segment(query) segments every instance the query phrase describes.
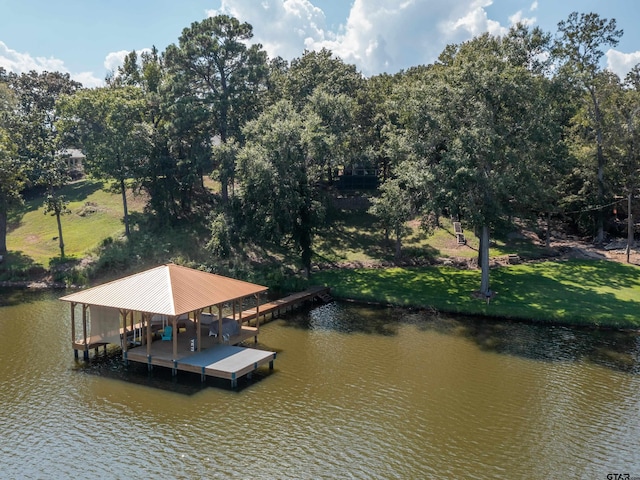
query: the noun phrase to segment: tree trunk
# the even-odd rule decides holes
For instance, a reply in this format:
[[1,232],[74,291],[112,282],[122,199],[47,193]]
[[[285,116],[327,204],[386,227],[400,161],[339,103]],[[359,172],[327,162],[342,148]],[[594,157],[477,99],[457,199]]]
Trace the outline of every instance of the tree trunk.
[[0,255],[5,255],[7,252],[6,238],[7,234],[7,212],[6,208],[0,208]]
[[478,255],[477,260],[479,268],[480,267],[482,267],[483,263],[483,251],[484,239],[482,233],[483,232],[476,227],[474,230],[475,236],[478,238],[479,242]]
[[[600,205],[604,205],[604,156],[602,152],[602,146],[598,145],[597,149],[598,163],[597,186],[598,184],[598,197]],[[595,241],[596,245],[602,245],[604,242],[604,225],[605,209],[601,206],[597,213],[597,233]]]
[[480,294],[489,298],[491,294],[490,292],[489,277],[489,229],[487,225],[483,225],[481,233],[480,244],[481,272],[481,277]]
[[126,195],[126,186],[123,178],[120,181],[121,192],[123,205],[123,213],[124,217],[123,218],[125,229],[125,234],[128,239],[130,236],[130,230],[128,210],[128,205]]
[[221,184],[221,194],[222,200],[225,205],[228,204],[229,196],[228,189],[228,185],[226,181],[222,179]]
[[551,219],[551,215],[549,211],[547,214],[546,229],[546,233],[545,244],[546,248],[550,248],[550,239]]
[[633,245],[634,239],[634,231],[632,209],[632,195],[631,191],[628,195],[628,233],[626,253],[626,262],[630,264],[630,252]]
[[603,207],[605,194],[604,173],[605,164],[606,160],[604,156],[603,148],[602,115],[601,115],[599,102],[593,89],[589,89],[592,100],[594,109],[594,116],[596,133],[597,151],[597,187],[598,201],[601,205],[597,213],[597,232],[595,240],[596,244],[601,245],[604,241],[604,220],[605,212]]
[[312,231],[310,206],[308,200],[300,211],[299,239],[301,251],[302,261],[305,271],[307,279],[310,278],[311,270],[311,262],[313,253],[312,248]]
[[396,261],[400,259],[401,255],[401,249],[402,245],[401,238],[401,233],[400,229],[396,229],[395,254],[395,259]]
[[65,258],[64,244],[62,232],[61,217],[61,212],[57,210],[56,209],[55,213],[57,224],[59,236],[58,235],[59,241],[59,246],[61,254],[61,258]]

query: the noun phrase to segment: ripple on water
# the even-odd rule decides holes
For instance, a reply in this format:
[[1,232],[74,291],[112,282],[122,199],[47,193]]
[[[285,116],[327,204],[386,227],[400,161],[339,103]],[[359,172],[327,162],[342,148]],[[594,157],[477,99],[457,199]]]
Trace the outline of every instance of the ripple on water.
[[[18,318],[11,307],[1,307],[0,368],[1,431],[0,442],[4,477],[69,477],[78,473],[105,478],[549,478],[596,477],[617,467],[639,472],[640,410],[637,337],[611,336],[567,329],[429,316],[396,310],[331,304],[266,324],[261,330],[262,346],[279,351],[274,374],[264,373],[234,392],[211,382],[204,386],[180,376],[178,380],[159,370],[148,377],[144,369],[123,369],[118,359],[76,367],[68,342],[68,309],[52,301],[28,304]],[[22,352],[33,350],[32,338],[24,338],[18,322],[32,322],[37,331],[51,332],[28,359]],[[62,317],[64,328],[46,323]]]

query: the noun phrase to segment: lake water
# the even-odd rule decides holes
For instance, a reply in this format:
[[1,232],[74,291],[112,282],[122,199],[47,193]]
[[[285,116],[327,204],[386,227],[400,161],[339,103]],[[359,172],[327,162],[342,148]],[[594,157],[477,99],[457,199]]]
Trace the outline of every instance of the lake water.
[[89,363],[75,360],[71,349],[69,304],[56,300],[63,292],[24,293],[3,291],[0,296],[0,478],[290,478],[301,479],[332,478],[488,478],[606,478],[610,472],[640,476],[640,337],[633,333],[600,332],[427,315],[419,312],[333,303],[288,315],[261,327],[260,345],[278,353],[273,372],[266,368],[233,391],[224,381],[209,380],[201,385],[199,377],[181,372],[175,380],[169,371],[157,367],[150,376],[143,366],[123,367],[117,352]]

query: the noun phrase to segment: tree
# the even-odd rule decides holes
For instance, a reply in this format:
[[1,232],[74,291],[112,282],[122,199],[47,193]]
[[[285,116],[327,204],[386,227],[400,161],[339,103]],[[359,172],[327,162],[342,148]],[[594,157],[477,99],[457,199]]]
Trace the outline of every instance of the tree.
[[309,276],[311,265],[314,230],[319,227],[325,216],[320,185],[322,166],[315,161],[315,153],[322,141],[323,132],[318,118],[312,114],[305,117],[296,111],[290,101],[282,100],[269,108],[257,119],[248,123],[245,129],[247,144],[239,153],[239,184],[243,218],[250,227],[250,233],[254,238],[278,242],[290,240],[300,254],[303,267]]
[[14,90],[18,100],[17,117],[14,134],[19,136],[18,155],[25,166],[30,184],[44,186],[46,190],[45,213],[52,212],[56,219],[59,232],[59,243],[62,257],[64,257],[64,244],[62,234],[61,216],[66,212],[66,202],[59,192],[60,188],[69,181],[67,162],[63,150],[69,146],[59,134],[56,124],[58,117],[57,102],[63,95],[71,95],[81,87],[80,83],[71,80],[69,75],[58,72],[48,72],[38,73],[33,71],[26,74],[9,76],[10,85]]
[[357,105],[356,101],[357,95],[365,86],[365,81],[354,65],[347,64],[339,58],[334,56],[331,51],[323,48],[319,51],[305,51],[302,57],[293,60],[285,73],[280,69],[272,69],[272,84],[279,80],[279,90],[282,96],[292,102],[297,111],[305,115],[312,113],[318,116],[326,133],[323,151],[319,151],[317,160],[324,162],[325,180],[329,183],[333,182],[336,169],[340,166],[350,166],[354,163],[362,161],[367,152],[359,141],[356,120]]
[[[203,145],[203,163],[211,158],[210,147],[215,136],[224,144],[231,137],[242,143],[242,126],[261,112],[261,97],[266,90],[267,67],[266,54],[259,44],[246,46],[253,35],[251,25],[225,15],[220,15],[192,23],[190,28],[184,29],[177,46],[172,43],[165,52],[165,61],[170,74],[176,114],[173,119],[190,119],[189,132],[199,131],[199,137],[190,139],[190,143],[199,142]],[[222,183],[222,195],[224,200],[228,198],[227,183]]]
[[398,179],[394,178],[386,181],[380,189],[381,193],[379,197],[374,197],[369,211],[378,217],[380,225],[384,228],[385,232],[393,231],[395,238],[395,259],[399,260],[401,256],[402,238],[407,232],[406,222],[412,218],[414,213],[411,206],[411,200],[407,190],[403,187]]
[[415,95],[406,102],[408,110],[403,113],[409,139],[413,146],[410,161],[422,187],[416,190],[422,197],[419,201],[437,214],[440,209],[457,213],[469,228],[476,231],[480,239],[479,263],[482,269],[480,294],[490,295],[489,272],[489,251],[490,231],[512,215],[526,211],[544,187],[544,178],[538,172],[548,160],[539,147],[546,143],[554,146],[559,140],[553,136],[560,130],[547,128],[554,120],[546,109],[546,77],[531,70],[526,55],[527,44],[508,35],[501,38],[486,34],[460,45],[446,49],[439,62],[428,74],[428,80],[413,91]]
[[68,202],[64,195],[58,194],[54,188],[55,186],[49,189],[44,202],[44,215],[50,214],[56,218],[58,233],[58,241],[62,260],[65,258],[65,243],[64,245],[61,217],[66,214],[70,214],[71,212],[68,207]]
[[60,150],[66,146],[62,143],[55,125],[58,119],[58,114],[56,107],[57,100],[65,95],[71,95],[81,87],[80,83],[71,80],[69,74],[64,74],[57,72],[44,72],[40,73],[33,71],[26,74],[9,76],[9,84],[15,93],[18,101],[17,116],[14,133],[20,137],[18,144],[18,154],[27,168],[30,184],[35,185],[41,185],[50,186],[49,182],[53,177],[49,173],[53,170],[64,170],[62,166],[56,165],[65,160],[59,154]]
[[344,94],[331,95],[322,88],[318,88],[308,97],[307,102],[302,111],[303,116],[317,116],[321,123],[324,133],[322,140],[318,145],[315,153],[317,162],[322,163],[323,168],[327,182],[332,183],[334,176],[334,171],[341,165],[351,165],[354,150],[352,143],[354,136],[354,117],[355,103],[353,99]]
[[21,203],[22,199],[20,193],[24,183],[24,172],[23,163],[19,161],[15,142],[11,139],[9,131],[10,121],[15,109],[15,98],[5,83],[0,82],[0,255],[5,255],[7,251],[7,245],[6,241],[8,214],[11,208]]
[[612,179],[611,183],[616,192],[624,193],[627,197],[627,262],[629,262],[630,249],[633,245],[634,237],[632,200],[637,193],[639,185],[638,176],[640,169],[640,94],[639,85],[636,81],[636,72],[632,71],[627,76],[623,85],[615,74],[608,72],[609,84],[601,106],[605,125],[603,134],[604,140],[604,152],[608,162],[608,176]]
[[126,236],[130,237],[130,230],[127,199],[127,180],[137,175],[142,158],[147,156],[149,148],[149,131],[143,120],[146,104],[143,92],[138,87],[129,86],[125,87],[107,87],[81,91],[70,97],[65,98],[61,103],[60,107],[63,117],[58,124],[62,131],[72,133],[80,142],[86,157],[85,170],[97,178],[116,181],[116,187],[122,198],[124,223]]
[[596,13],[580,14],[574,12],[569,15],[568,19],[557,24],[560,36],[556,40],[552,53],[561,63],[564,73],[574,82],[576,87],[584,92],[593,131],[593,140],[595,147],[597,197],[600,204],[598,211],[597,224],[596,243],[601,244],[604,239],[604,209],[606,189],[605,182],[605,175],[606,159],[604,153],[604,120],[601,108],[602,99],[599,86],[601,74],[600,59],[604,55],[603,48],[607,46],[615,47],[623,34],[623,30],[618,30],[615,19],[603,19]]
[[334,56],[330,50],[324,48],[319,51],[305,51],[302,56],[292,61],[284,79],[282,87],[283,97],[289,99],[299,112],[306,104],[308,99],[318,88],[333,96],[343,94],[355,99],[356,94],[365,84],[363,77],[356,69],[354,65],[344,63],[342,59]]
[[393,169],[397,166],[394,162],[393,154],[389,152],[390,146],[390,139],[395,136],[397,129],[397,112],[392,96],[394,88],[402,77],[399,75],[395,77],[385,74],[367,78],[365,88],[359,89],[356,97],[357,105],[355,113],[356,134],[352,143],[354,147],[366,157],[371,160],[383,181],[391,177]]

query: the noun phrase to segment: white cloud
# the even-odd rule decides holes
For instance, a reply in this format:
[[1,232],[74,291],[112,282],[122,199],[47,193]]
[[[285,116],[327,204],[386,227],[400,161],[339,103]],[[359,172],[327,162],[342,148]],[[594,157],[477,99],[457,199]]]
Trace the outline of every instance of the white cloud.
[[522,11],[519,11],[509,17],[509,21],[510,21],[512,26],[513,25],[520,23],[527,26],[532,26],[536,24],[536,18],[534,17],[524,17]]
[[503,27],[497,22],[489,19],[485,8],[493,4],[492,0],[476,0],[471,2],[458,2],[464,11],[466,9],[466,14],[456,20],[450,20],[445,23],[449,31],[458,32],[466,38],[470,38],[481,34],[485,32],[489,32],[493,35],[502,35],[507,32],[507,28]]
[[125,57],[129,54],[129,50],[119,50],[121,51],[112,52],[108,53],[103,63],[104,66],[108,72],[116,72],[118,67],[122,65]]
[[211,17],[220,14],[226,14],[236,17],[241,21],[250,23],[254,28],[254,41],[261,43],[270,57],[281,56],[288,60],[300,56],[306,45],[322,41],[333,36],[331,32],[326,31],[324,12],[307,0],[222,0],[220,10],[210,10],[206,13]]
[[636,64],[640,63],[640,51],[629,53],[623,53],[610,48],[606,53],[607,63],[607,69],[618,75],[622,80]]
[[9,71],[17,73],[25,73],[33,70],[38,71],[62,71],[66,72],[63,61],[58,59],[52,58],[38,57],[34,58],[28,53],[22,53],[9,48],[4,42],[0,41],[0,65]]
[[537,10],[539,5],[537,0],[536,0],[531,4],[530,8],[530,12],[531,10],[532,12]]
[[101,79],[95,76],[93,72],[81,72],[79,73],[71,74],[72,79],[81,83],[83,87],[90,88],[100,87],[104,85],[104,79]]
[[[386,72],[392,73],[415,65],[432,63],[442,51],[447,44],[461,42],[487,31],[495,35],[507,33],[508,27],[488,18],[487,9],[493,0],[449,0],[445,2],[429,0],[354,0],[347,21],[335,31],[327,30],[325,15],[311,0],[222,0],[221,9],[208,11],[208,15],[229,14],[254,26],[254,41],[262,44],[270,57],[281,56],[288,60],[301,56],[304,49],[317,50],[327,47],[346,62],[353,63],[366,75]],[[530,25],[534,20],[518,12],[511,17],[512,22],[521,21]],[[538,6],[535,1],[531,7],[532,11]]]
[[102,80],[94,76],[92,72],[71,73],[65,66],[62,60],[51,57],[33,57],[28,53],[19,52],[8,47],[4,42],[0,41],[0,67],[4,67],[8,71],[19,74],[34,71],[41,72],[45,71],[54,72],[69,73],[72,79],[81,83],[86,87],[93,87],[102,84]]

